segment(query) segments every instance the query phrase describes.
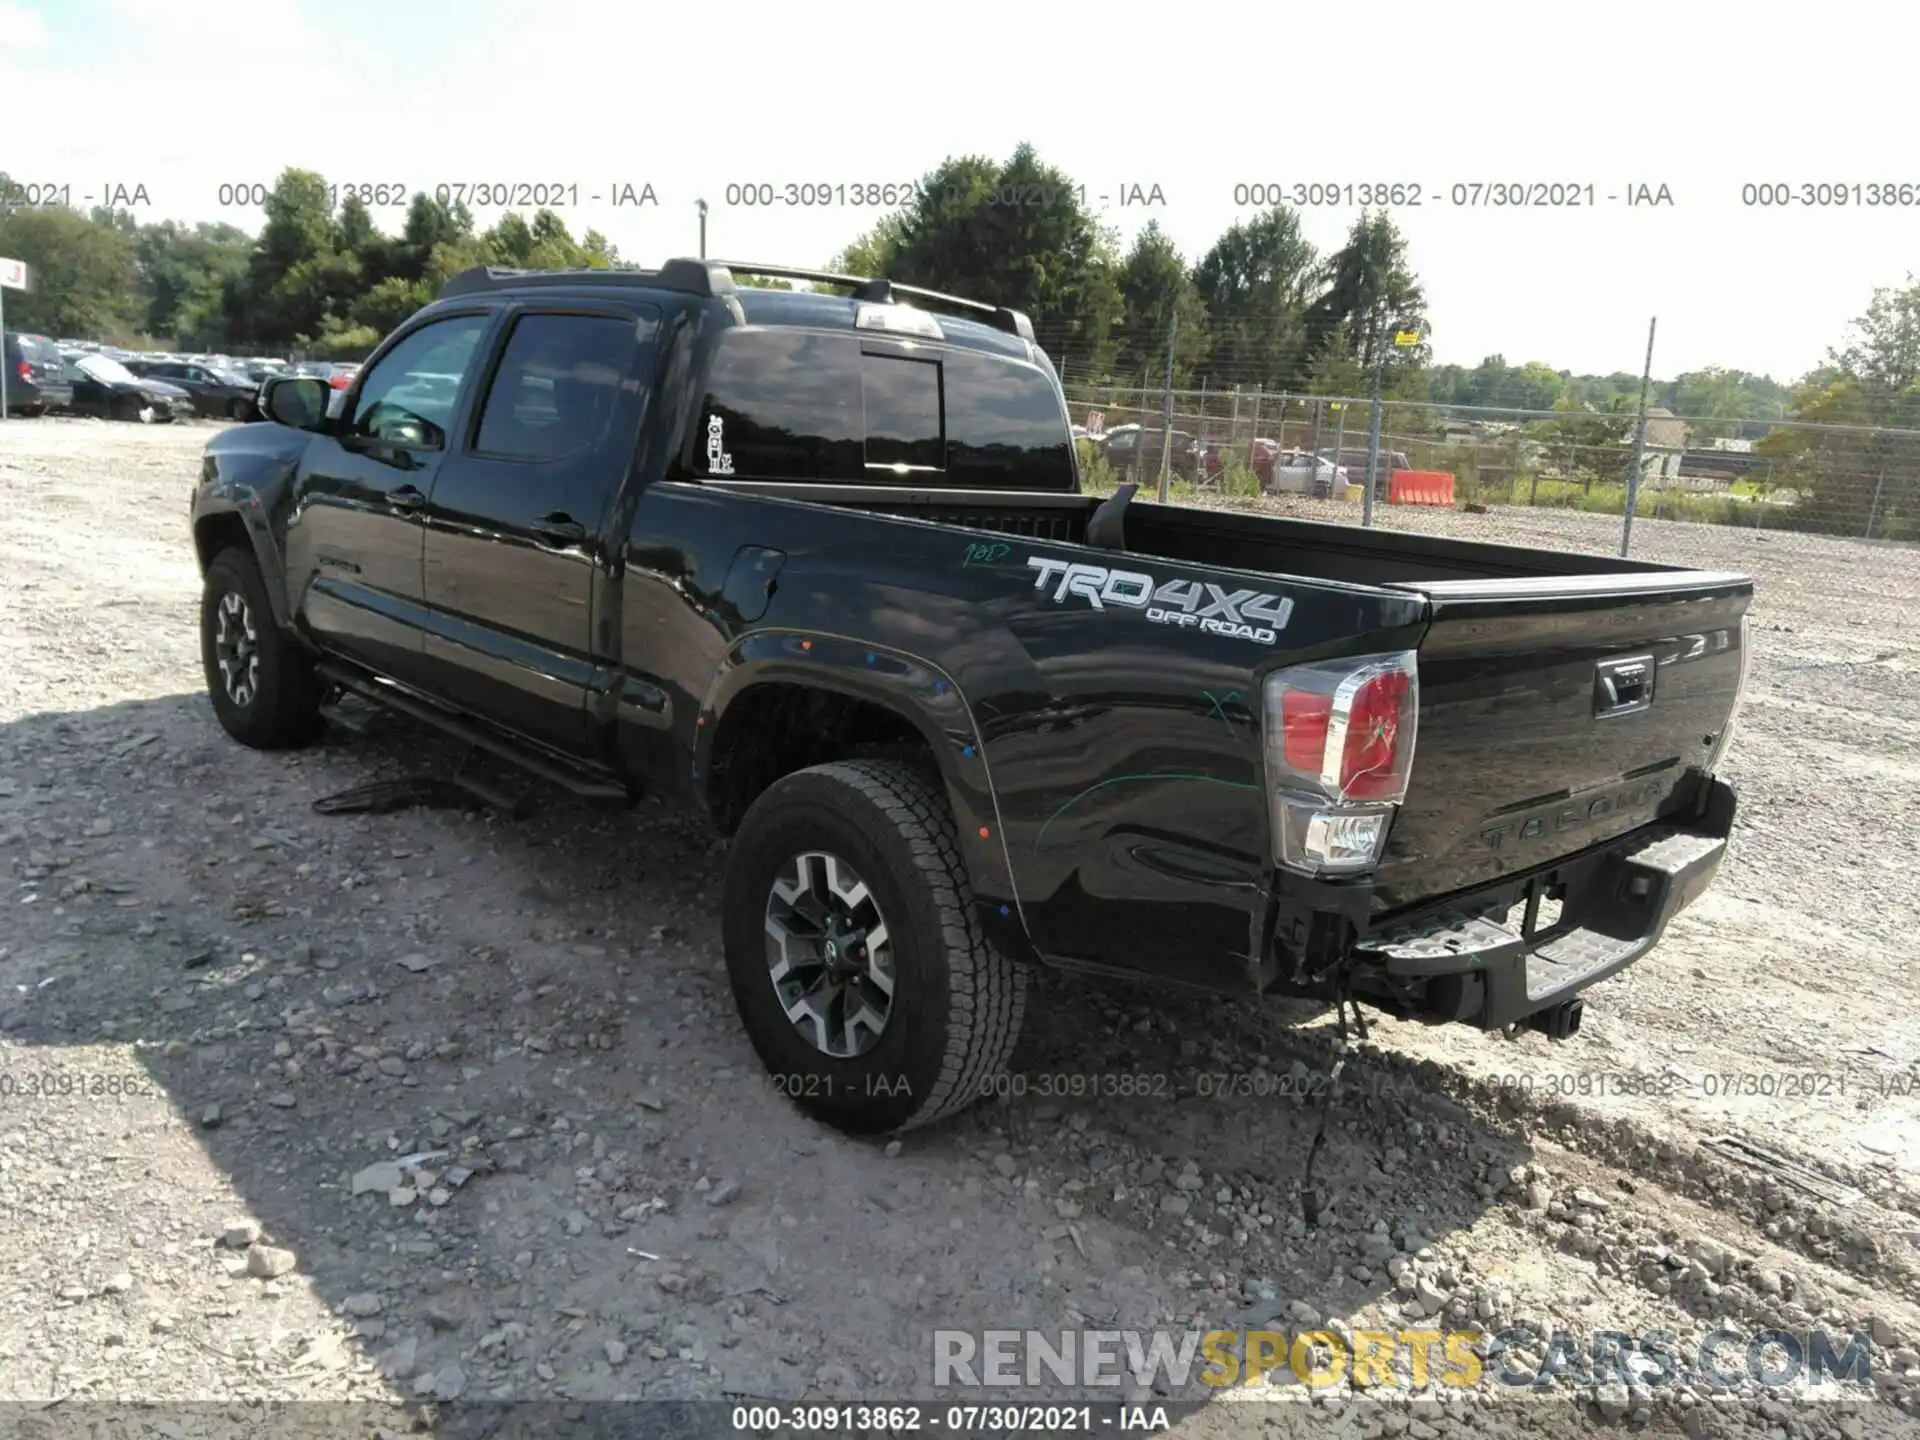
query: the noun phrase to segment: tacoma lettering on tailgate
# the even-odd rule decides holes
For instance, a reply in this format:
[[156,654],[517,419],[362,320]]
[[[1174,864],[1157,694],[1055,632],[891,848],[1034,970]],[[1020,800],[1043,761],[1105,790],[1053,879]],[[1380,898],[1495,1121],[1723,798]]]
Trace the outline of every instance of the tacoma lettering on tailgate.
[[1568,800],[1533,815],[1512,818],[1497,826],[1482,830],[1479,834],[1480,842],[1489,850],[1500,850],[1512,839],[1531,839],[1549,831],[1562,832],[1600,821],[1619,810],[1633,810],[1656,798],[1664,786],[1658,781],[1648,781],[1615,795],[1583,800]]

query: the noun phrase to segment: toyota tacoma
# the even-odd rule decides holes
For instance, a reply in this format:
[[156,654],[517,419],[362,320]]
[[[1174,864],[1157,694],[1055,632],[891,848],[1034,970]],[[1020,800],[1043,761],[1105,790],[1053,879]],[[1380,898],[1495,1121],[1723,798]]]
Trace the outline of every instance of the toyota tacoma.
[[[1022,313],[876,278],[676,259],[653,271],[466,271],[386,339],[344,391],[301,376],[267,382],[263,423],[227,429],[208,443],[190,514],[204,585],[201,637],[213,713],[233,739],[267,750],[311,741],[335,700],[354,695],[425,722],[581,796],[615,805],[655,792],[698,806],[729,839],[722,920],[729,979],[750,1041],[798,1104],[848,1131],[889,1132],[951,1115],[1003,1078],[1021,1024],[1029,965],[1042,964],[1246,994],[1293,993],[1481,1027],[1573,1031],[1584,991],[1645,955],[1721,864],[1736,801],[1720,767],[1746,680],[1749,578],[1645,563],[1147,502],[1083,492],[1062,385]],[[792,292],[736,285],[735,272],[802,281]]]

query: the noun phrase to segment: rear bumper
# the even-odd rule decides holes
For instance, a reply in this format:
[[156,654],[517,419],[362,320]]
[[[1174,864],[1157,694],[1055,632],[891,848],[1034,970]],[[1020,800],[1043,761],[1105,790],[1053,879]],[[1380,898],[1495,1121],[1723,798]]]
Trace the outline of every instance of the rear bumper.
[[[1637,961],[1658,943],[1671,920],[1710,886],[1724,855],[1736,802],[1730,783],[1714,778],[1705,787],[1697,820],[1649,826],[1542,870],[1448,900],[1364,934],[1356,943],[1355,987],[1362,993],[1391,1000],[1434,1019],[1457,1021],[1491,1029],[1512,1025],[1564,1003]],[[1559,915],[1542,924],[1541,906],[1557,899]],[[1504,923],[1514,905],[1524,907],[1517,923]]]
[[73,395],[72,386],[34,382],[20,382],[16,380],[8,386],[8,404],[10,409],[61,409],[71,404]]

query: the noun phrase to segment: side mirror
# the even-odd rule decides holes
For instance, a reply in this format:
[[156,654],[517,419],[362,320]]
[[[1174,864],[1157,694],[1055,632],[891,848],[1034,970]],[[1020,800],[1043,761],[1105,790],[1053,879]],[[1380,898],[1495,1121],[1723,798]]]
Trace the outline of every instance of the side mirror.
[[311,431],[323,430],[327,423],[331,393],[325,381],[316,377],[278,377],[266,381],[260,395],[259,408],[269,420],[296,429]]

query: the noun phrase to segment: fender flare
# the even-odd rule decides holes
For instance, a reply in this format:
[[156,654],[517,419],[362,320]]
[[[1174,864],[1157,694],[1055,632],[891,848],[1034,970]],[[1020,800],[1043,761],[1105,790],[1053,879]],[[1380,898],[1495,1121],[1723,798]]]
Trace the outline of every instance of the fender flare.
[[[199,537],[205,527],[237,518],[246,534],[264,583],[275,623],[283,630],[292,630],[293,622],[287,591],[284,563],[258,496],[249,491],[238,497],[224,496],[212,503],[203,505],[193,518],[193,532],[197,557],[203,554]],[[213,558],[209,554],[200,564],[204,575],[205,563]]]
[[821,632],[769,628],[750,631],[735,640],[715,670],[695,721],[692,783],[697,794],[706,795],[713,746],[727,712],[740,697],[763,684],[790,684],[828,691],[881,706],[908,722],[927,744],[939,770],[978,903],[997,930],[1016,929],[1022,943],[1030,943],[983,740],[965,692],[944,669],[924,658],[894,647]]

